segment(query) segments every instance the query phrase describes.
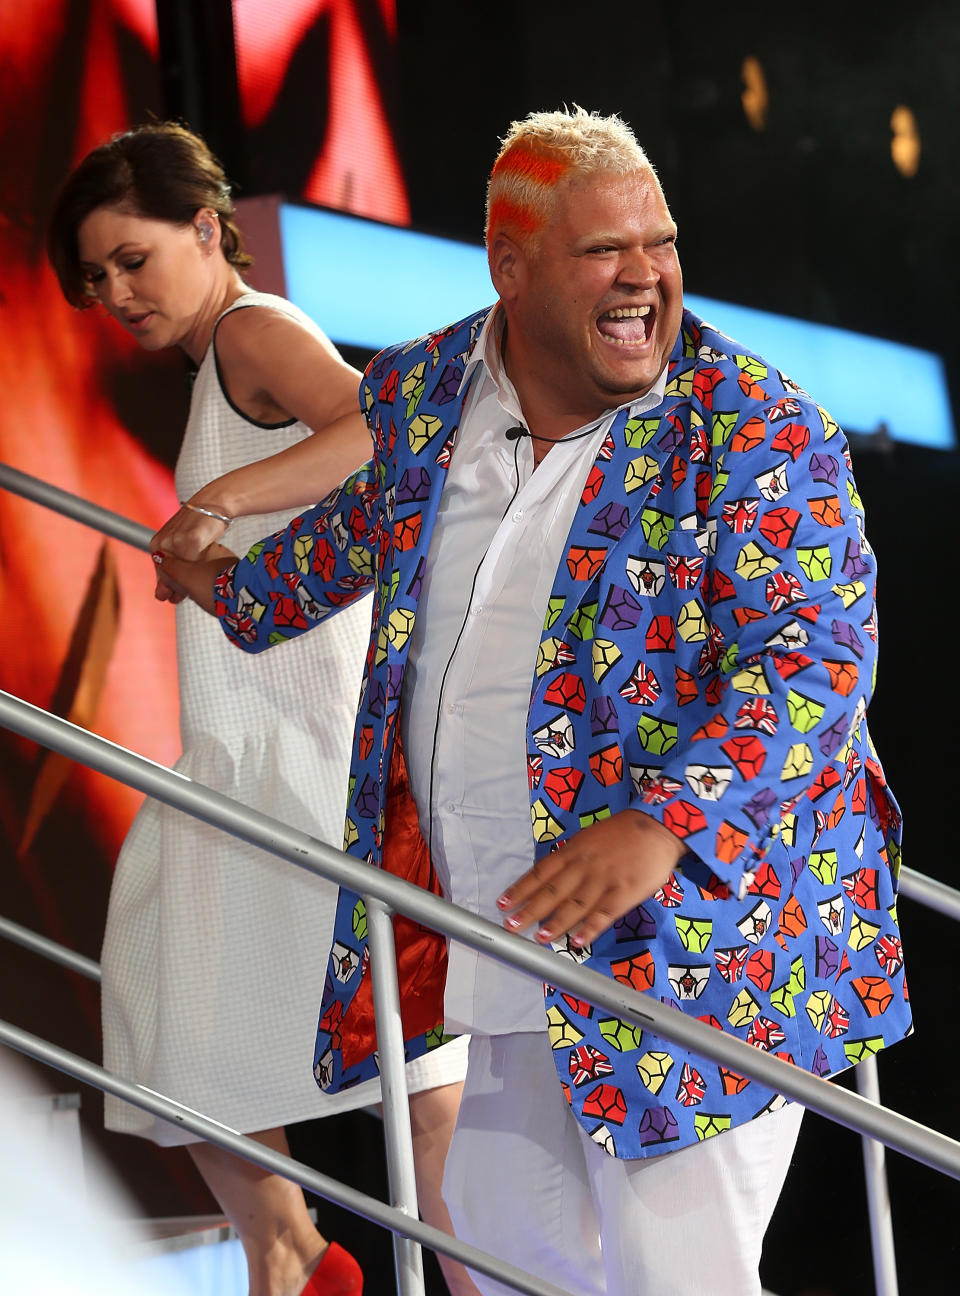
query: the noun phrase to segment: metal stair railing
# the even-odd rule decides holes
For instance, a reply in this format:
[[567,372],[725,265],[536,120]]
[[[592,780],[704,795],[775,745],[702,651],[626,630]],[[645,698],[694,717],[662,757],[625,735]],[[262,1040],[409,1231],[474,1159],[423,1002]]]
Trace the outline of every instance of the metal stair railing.
[[120,540],[145,552],[149,552],[149,542],[153,533],[148,527],[21,471],[5,463],[0,463],[0,487],[89,527],[109,537]]
[[[941,1172],[960,1179],[960,1143],[880,1106],[875,1058],[867,1058],[857,1066],[858,1094],[852,1094],[638,994],[477,917],[234,802],[208,788],[10,696],[0,692],[0,724],[33,739],[363,895],[370,915],[371,973],[374,985],[391,1198],[399,1203],[402,1223],[393,1218],[397,1212],[370,1199],[351,1206],[344,1196],[363,1196],[150,1090],[123,1081],[88,1062],[0,1022],[0,1040],[169,1118],[200,1123],[189,1128],[393,1230],[398,1287],[401,1296],[416,1296],[424,1290],[418,1248],[411,1240],[421,1241],[525,1292],[554,1294],[559,1291],[417,1221],[394,953],[390,915],[396,908],[486,954],[617,1013],[623,1018],[750,1076],[862,1135],[877,1296],[897,1296],[896,1273],[883,1155],[885,1144]],[[143,550],[149,549],[149,529],[1,463],[0,486]],[[960,892],[904,867],[900,875],[900,893],[960,920]],[[0,934],[97,980],[97,964],[1,918]],[[374,878],[353,876],[355,868]]]
[[[861,1139],[867,1195],[876,1296],[896,1296],[898,1289],[891,1213],[885,1170],[885,1145],[864,1134]],[[0,915],[0,936],[99,983],[101,976],[99,964],[88,958],[5,918]],[[109,1087],[102,1078],[110,1074],[74,1055],[68,1054],[23,1033],[24,1051],[100,1088]],[[960,892],[918,874],[913,875],[922,883],[911,892],[917,902],[949,916],[960,907]],[[876,1058],[868,1058],[858,1065],[855,1073],[858,1092],[875,1103],[881,1102]],[[304,1171],[313,1176],[313,1171],[285,1157],[266,1167],[293,1179],[325,1196],[329,1194],[303,1178]],[[0,1021],[0,1037],[10,1044],[15,1028]],[[356,1211],[388,1228],[386,1218],[371,1214],[368,1206]],[[127,1098],[139,1086],[114,1087],[109,1090]],[[261,1145],[247,1139],[245,1146],[254,1153]],[[330,1198],[354,1210],[347,1200],[341,1201],[331,1190]],[[168,1100],[171,1106],[182,1112],[180,1105]],[[430,1245],[430,1238],[420,1237],[420,1241]],[[157,1114],[167,1116],[167,1110],[159,1110]],[[323,1180],[327,1185],[337,1181]]]
[[[153,534],[148,527],[82,498],[4,463],[0,462],[0,488],[59,513],[108,536],[122,541],[144,552],[149,552],[149,542]],[[902,867],[899,876],[899,893],[960,922],[960,892],[939,881],[907,867]]]
[[282,858],[415,918],[418,922],[612,1012],[624,1020],[661,1035],[724,1066],[747,1073],[762,1084],[858,1132],[868,1134],[914,1159],[960,1180],[960,1143],[757,1049],[740,1040],[512,933],[400,878],[351,857],[275,819],[243,805],[210,788],[0,690],[0,724]]
[[[362,863],[274,819],[10,695],[0,692],[0,724],[287,860],[347,887],[390,911],[399,910],[485,954],[499,959],[631,1022],[753,1078],[809,1108],[956,1179],[960,1179],[960,1143],[888,1109],[859,1094],[849,1092],[628,988],[551,950],[540,947],[376,867]],[[396,1094],[406,1110],[401,1046],[395,1058],[388,1047],[379,1053],[382,1073],[397,1072]],[[397,1257],[398,1292],[403,1296],[418,1296],[424,1288],[409,1271],[401,1248]],[[550,1287],[520,1285],[489,1259],[482,1265],[473,1257],[465,1262],[526,1292],[541,1293]],[[414,1237],[415,1208],[402,1201],[405,1225],[388,1224],[401,1239]],[[434,1233],[429,1244],[461,1260],[463,1244]],[[399,1025],[399,1001],[395,998],[390,1006],[374,1001],[378,1024],[392,1019]],[[210,1140],[240,1151],[232,1131],[225,1142],[220,1127],[211,1122]],[[393,950],[371,947],[371,962],[393,963]],[[4,1027],[0,1038],[22,1049],[24,1041]],[[106,1087],[122,1083],[104,1073],[99,1080]],[[396,1187],[403,1172],[393,1165],[390,1182]],[[142,1106],[149,1092],[133,1087]],[[385,1107],[384,1120],[398,1118]],[[388,1142],[388,1159],[397,1155]]]
[[32,951],[49,960],[76,972],[99,984],[101,980],[101,968],[96,962],[0,915],[0,935],[10,941]]
[[[400,1208],[382,1202],[234,1130],[163,1095],[115,1076],[100,1066],[5,1021],[0,1021],[0,1041],[17,1051],[180,1126],[203,1139],[290,1180],[332,1202],[393,1232],[406,1246],[421,1245],[443,1253],[530,1296],[577,1296],[553,1284],[528,1274],[426,1224]],[[419,1285],[412,1285],[399,1270],[397,1290],[403,1296],[423,1296],[422,1275]]]

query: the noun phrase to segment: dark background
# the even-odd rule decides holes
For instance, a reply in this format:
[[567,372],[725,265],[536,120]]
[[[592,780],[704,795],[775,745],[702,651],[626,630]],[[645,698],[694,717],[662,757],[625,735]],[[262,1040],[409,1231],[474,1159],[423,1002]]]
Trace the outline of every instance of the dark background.
[[[626,117],[654,161],[677,222],[686,284],[694,292],[918,345],[945,356],[956,416],[958,403],[956,226],[960,197],[956,70],[960,64],[960,10],[928,2],[899,6],[666,5],[489,3],[457,10],[400,1],[396,40],[390,40],[375,0],[354,5],[372,42],[408,184],[415,227],[479,240],[486,173],[512,118],[573,102]],[[875,741],[905,815],[905,862],[914,869],[953,883],[952,809],[956,802],[948,740],[956,718],[951,533],[960,474],[959,455],[857,439],[854,463],[880,568],[881,664],[870,721]],[[227,4],[216,0],[194,5],[160,0],[160,67],[148,75],[133,45],[124,64],[131,122],[148,110],[184,117],[211,141],[245,197],[270,190],[296,195],[326,130],[323,21],[310,30],[277,114],[255,135],[240,127]],[[768,1236],[763,1282],[779,1296],[860,1296],[872,1290],[869,1237],[858,1138],[834,1124],[808,1115],[791,1177]],[[905,899],[900,910],[918,1033],[879,1059],[884,1102],[957,1138],[952,952],[957,936],[947,920]],[[903,1293],[953,1291],[960,1257],[954,1220],[960,1200],[955,1182],[891,1153],[890,1188]],[[293,1153],[382,1197],[380,1127],[363,1113],[291,1131]],[[159,1153],[136,1140],[107,1137],[103,1143],[151,1213],[207,1209],[204,1192],[182,1152]],[[321,1226],[367,1258],[370,1292],[389,1290],[389,1242],[379,1230],[323,1205]],[[26,955],[2,953],[3,965],[26,988],[24,1024],[34,1024],[61,977]],[[919,171],[907,180],[890,158],[890,114],[898,103],[914,111],[923,144]],[[770,99],[764,130],[751,128],[741,104],[741,64],[748,54],[761,61]],[[173,462],[178,442],[145,420],[142,434]],[[60,123],[63,145],[47,166],[51,176],[69,152],[68,125]],[[99,1099],[84,1091],[91,1128],[99,1121]],[[49,183],[35,197],[38,222],[49,199]],[[107,878],[85,902],[105,905]],[[80,1016],[96,1013],[88,997]]]

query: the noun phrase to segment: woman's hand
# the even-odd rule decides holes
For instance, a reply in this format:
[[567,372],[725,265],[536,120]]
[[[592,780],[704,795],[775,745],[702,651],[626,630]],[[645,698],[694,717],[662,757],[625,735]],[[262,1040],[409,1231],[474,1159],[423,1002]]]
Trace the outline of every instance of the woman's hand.
[[[179,509],[152,538],[150,546],[151,553],[162,553],[190,561],[196,561],[214,544],[222,538],[228,524],[223,518],[208,515],[223,512],[214,505],[198,505],[191,509],[191,501]],[[201,508],[209,509],[209,513],[196,511]]]

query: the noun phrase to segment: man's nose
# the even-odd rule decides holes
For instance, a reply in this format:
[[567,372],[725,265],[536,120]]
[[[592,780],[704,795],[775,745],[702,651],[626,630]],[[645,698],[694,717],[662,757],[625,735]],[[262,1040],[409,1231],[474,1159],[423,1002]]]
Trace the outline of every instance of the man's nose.
[[618,278],[621,283],[645,287],[651,287],[658,282],[660,275],[655,263],[645,249],[639,247],[626,250],[622,258]]

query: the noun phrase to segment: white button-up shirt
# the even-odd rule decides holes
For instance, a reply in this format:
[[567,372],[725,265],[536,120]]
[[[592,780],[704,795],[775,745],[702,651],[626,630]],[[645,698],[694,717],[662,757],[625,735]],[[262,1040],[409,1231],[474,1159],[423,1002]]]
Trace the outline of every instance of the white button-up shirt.
[[[506,430],[525,423],[517,394],[502,368],[500,355],[501,311],[495,307],[476,341],[462,383],[473,376],[429,548],[403,686],[402,719],[404,750],[421,829],[447,898],[499,924],[498,896],[533,866],[535,859],[526,760],[526,720],[546,608],[585,481],[617,409],[556,443],[535,470],[530,438],[506,439]],[[446,1029],[492,1034],[544,1028],[542,986],[531,978],[451,940],[445,998]],[[632,415],[646,412],[662,401],[666,369],[648,394],[629,406]]]

